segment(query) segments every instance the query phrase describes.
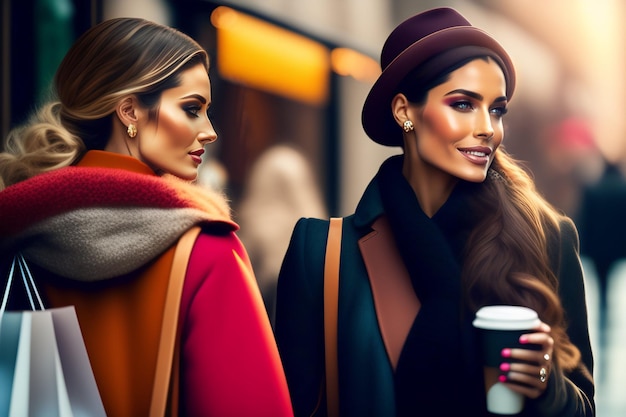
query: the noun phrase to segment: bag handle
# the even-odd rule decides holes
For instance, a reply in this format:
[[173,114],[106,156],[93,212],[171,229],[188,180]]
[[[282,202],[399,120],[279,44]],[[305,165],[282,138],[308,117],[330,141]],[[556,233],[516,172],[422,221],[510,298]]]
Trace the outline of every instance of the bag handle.
[[170,415],[177,415],[178,407],[179,372],[178,365],[178,321],[182,291],[191,252],[201,229],[198,225],[184,233],[179,240],[174,254],[165,302],[162,326],[160,338],[150,411],[150,417],[161,417],[166,415],[168,395],[168,391],[171,391],[170,406]]
[[327,406],[327,415],[330,417],[339,417],[339,395],[338,372],[337,345],[337,327],[338,309],[339,275],[342,232],[342,218],[331,218],[329,228],[324,271],[324,317],[326,384]]
[[[1,305],[0,306],[0,316],[5,312],[16,266],[16,260],[19,267],[26,293],[32,310],[44,310],[43,302],[37,289],[33,278],[29,268],[22,254],[17,254],[13,257]],[[37,305],[36,306],[33,297],[33,292],[37,301]]]

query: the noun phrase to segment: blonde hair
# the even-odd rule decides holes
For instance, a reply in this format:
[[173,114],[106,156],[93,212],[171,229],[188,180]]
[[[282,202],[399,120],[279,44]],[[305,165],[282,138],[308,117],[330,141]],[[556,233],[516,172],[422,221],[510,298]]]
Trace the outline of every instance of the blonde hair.
[[104,149],[111,134],[113,116],[118,101],[126,95],[135,94],[142,105],[154,111],[150,115],[155,116],[162,91],[180,84],[179,74],[185,69],[200,62],[209,72],[208,54],[196,41],[176,29],[138,18],[117,18],[105,21],[93,27],[83,34],[69,50],[59,67],[54,79],[54,99],[34,112],[26,123],[11,130],[5,139],[0,157],[0,190],[38,174],[73,164],[89,149]]
[[42,107],[31,117],[27,123],[10,131],[4,143],[4,152],[0,153],[0,190],[10,185],[29,178],[39,173],[60,168],[69,165],[84,148],[83,142],[77,137],[69,133],[62,125],[59,118],[60,102],[52,102]]

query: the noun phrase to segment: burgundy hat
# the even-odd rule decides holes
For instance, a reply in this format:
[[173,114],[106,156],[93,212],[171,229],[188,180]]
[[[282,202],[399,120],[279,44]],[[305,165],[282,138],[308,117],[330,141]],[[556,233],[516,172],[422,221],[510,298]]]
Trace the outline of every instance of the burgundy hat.
[[494,57],[503,70],[506,82],[506,95],[510,100],[515,86],[515,73],[513,63],[504,48],[486,32],[471,25],[465,18],[452,8],[438,8],[426,11],[409,18],[396,27],[388,37],[382,49],[381,58],[382,73],[372,87],[365,101],[362,113],[362,123],[365,131],[370,138],[381,144],[389,146],[402,146],[402,131],[395,121],[391,109],[391,100],[396,93],[401,82],[409,73],[430,59],[453,50],[460,52],[449,55],[445,60],[471,57],[486,53]]

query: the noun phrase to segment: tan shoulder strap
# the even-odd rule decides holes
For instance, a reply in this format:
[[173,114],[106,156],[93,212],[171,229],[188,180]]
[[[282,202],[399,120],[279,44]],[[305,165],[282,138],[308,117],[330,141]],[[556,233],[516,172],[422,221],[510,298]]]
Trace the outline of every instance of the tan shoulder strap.
[[326,381],[327,407],[327,415],[330,417],[339,417],[339,395],[338,372],[337,349],[337,328],[338,306],[340,254],[341,250],[342,226],[342,218],[331,218],[330,222],[326,253],[324,273],[324,314]]
[[170,385],[170,380],[174,380],[174,387],[172,391],[171,414],[176,416],[178,407],[177,401],[178,395],[177,391],[178,363],[174,360],[177,341],[177,331],[181,297],[187,268],[191,252],[201,228],[197,226],[190,229],[180,238],[176,248],[172,265],[165,303],[161,333],[157,357],[157,362],[150,411],[150,417],[162,417],[166,415],[168,392]]

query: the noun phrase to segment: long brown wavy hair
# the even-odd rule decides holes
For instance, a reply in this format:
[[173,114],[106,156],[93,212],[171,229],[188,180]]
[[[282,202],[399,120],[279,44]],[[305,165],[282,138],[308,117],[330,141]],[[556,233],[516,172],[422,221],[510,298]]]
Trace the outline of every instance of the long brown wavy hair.
[[138,18],[115,18],[103,22],[93,27],[80,36],[68,51],[55,74],[52,98],[34,113],[26,123],[11,130],[3,144],[3,151],[0,155],[0,189],[38,174],[70,165],[79,159],[86,150],[105,148],[113,127],[113,116],[117,102],[126,95],[135,94],[142,105],[149,110],[149,117],[156,117],[162,91],[180,85],[180,73],[187,68],[200,63],[209,71],[209,62],[207,53],[196,41],[176,29]]
[[488,177],[479,193],[474,195],[473,210],[490,214],[481,218],[467,241],[463,273],[465,299],[472,312],[485,305],[499,304],[520,305],[534,309],[542,320],[551,326],[554,340],[554,359],[563,369],[572,370],[580,361],[580,352],[570,341],[566,331],[565,315],[558,294],[558,280],[550,265],[549,252],[549,240],[558,236],[561,216],[536,190],[534,183],[528,173],[502,147],[497,150]]

